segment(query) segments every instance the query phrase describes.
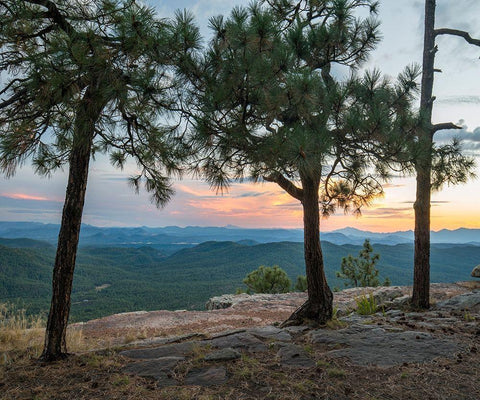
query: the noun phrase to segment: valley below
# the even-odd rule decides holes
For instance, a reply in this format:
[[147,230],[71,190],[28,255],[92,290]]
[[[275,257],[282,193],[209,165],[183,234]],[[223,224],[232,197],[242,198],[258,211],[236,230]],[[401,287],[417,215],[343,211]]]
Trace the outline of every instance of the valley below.
[[[294,283],[298,275],[304,275],[303,244],[297,239],[303,233],[298,230],[262,230],[231,228],[181,228],[175,227],[155,228],[100,228],[85,226],[77,259],[72,297],[71,321],[78,322],[124,312],[162,310],[203,310],[206,302],[210,297],[247,289],[242,281],[247,274],[262,265],[269,266],[277,265],[285,271]],[[58,225],[0,223],[0,302],[14,303],[26,309],[29,314],[47,314],[51,290],[51,276],[55,250],[54,240]],[[389,238],[407,236],[409,233],[383,234],[359,231],[347,227],[343,232],[336,232],[351,242],[340,244],[327,241],[329,232],[322,236],[322,248],[324,253],[327,279],[332,289],[344,289],[344,283],[336,277],[342,258],[350,254],[356,257],[365,238],[370,238],[375,252],[381,255],[377,266],[382,282],[387,276],[393,285],[408,285],[412,284],[413,246],[412,242],[381,244]],[[452,282],[469,280],[472,268],[480,263],[480,248],[475,241],[477,230],[460,230],[442,234],[443,240],[448,239],[455,243],[433,243],[431,251],[431,282]],[[458,240],[470,240],[460,244]]]

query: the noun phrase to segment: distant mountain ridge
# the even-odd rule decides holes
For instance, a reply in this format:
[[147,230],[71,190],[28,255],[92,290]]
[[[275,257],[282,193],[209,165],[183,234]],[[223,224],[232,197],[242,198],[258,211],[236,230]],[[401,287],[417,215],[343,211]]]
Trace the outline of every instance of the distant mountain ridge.
[[[266,243],[287,241],[292,242],[303,242],[303,230],[274,228],[268,229],[253,229],[230,226],[224,227],[203,227],[191,226],[183,227],[171,226],[154,228],[150,227],[97,227],[83,223],[80,240],[80,246],[106,246],[135,247],[146,245],[155,247],[170,254],[183,248],[191,247],[206,241],[232,241],[236,242],[245,240],[257,243]],[[374,244],[396,245],[406,243],[413,243],[414,236],[412,231],[400,231],[384,233],[365,231],[350,227],[328,232],[322,232],[321,239],[338,245],[351,244],[360,246],[367,237]],[[34,222],[0,222],[0,237],[7,239],[26,238],[43,241],[55,245],[57,240],[59,225]],[[459,228],[455,230],[444,229],[437,232],[431,232],[431,243],[444,243],[480,245],[480,229]]]
[[[170,309],[201,309],[210,297],[227,293],[234,293],[236,289],[243,286],[242,281],[246,274],[262,265],[280,265],[294,282],[298,275],[305,275],[302,243],[290,242],[255,243],[251,242],[210,241],[188,248],[184,248],[170,255],[150,246],[130,247],[82,247],[78,254],[72,296],[72,319],[78,321],[128,311]],[[12,302],[20,304],[32,313],[44,313],[48,311],[51,289],[51,276],[55,250],[54,246],[40,247],[15,247],[23,241],[19,239],[15,242],[9,242],[11,248],[0,244],[0,302]],[[462,244],[433,244],[431,254],[431,282],[452,282],[470,279],[470,272],[480,259],[480,247]],[[388,276],[394,285],[408,285],[412,282],[413,244],[385,245],[379,244],[374,246],[374,252],[381,254],[378,266],[381,281]],[[331,287],[343,287],[343,283],[334,273],[340,269],[341,259],[349,254],[357,255],[362,247],[357,245],[336,245],[325,241],[322,246],[325,262],[327,279]]]
[[[329,235],[335,233],[339,233],[344,235],[353,242],[367,238],[371,240],[372,243],[390,244],[413,243],[414,239],[414,234],[413,230],[384,233],[365,231],[350,227],[349,227],[325,233],[322,237],[326,240],[328,240]],[[442,243],[463,244],[480,245],[480,229],[459,228],[454,230],[444,229],[437,231],[431,231],[431,242],[439,244]]]

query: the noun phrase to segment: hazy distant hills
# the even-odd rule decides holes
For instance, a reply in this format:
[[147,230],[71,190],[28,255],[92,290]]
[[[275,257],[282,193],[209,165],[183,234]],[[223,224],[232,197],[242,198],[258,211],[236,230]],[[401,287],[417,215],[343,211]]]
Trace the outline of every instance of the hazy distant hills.
[[[278,265],[285,270],[294,282],[298,275],[304,275],[303,244],[298,242],[255,243],[250,240],[238,242],[226,241],[220,242],[210,241],[166,255],[162,250],[146,246],[136,247],[84,247],[79,250],[72,297],[72,321],[85,320],[120,312],[143,310],[168,309],[202,309],[209,297],[226,293],[234,293],[237,287],[242,287],[242,280],[246,274],[261,265]],[[55,248],[45,243],[25,240],[29,247],[25,247],[20,240],[8,242],[10,247],[0,245],[0,302],[9,301],[22,304],[31,312],[47,312],[50,299],[51,277]],[[470,279],[470,272],[480,259],[480,246],[449,244],[433,244],[431,253],[432,282],[451,282]],[[382,279],[388,275],[394,285],[406,285],[412,283],[413,249],[412,244],[387,245],[375,244],[374,251],[382,254],[378,266]],[[322,246],[325,258],[327,278],[331,287],[342,287],[343,283],[335,277],[335,271],[340,269],[341,258],[349,254],[356,255],[362,246],[348,244],[339,246],[325,241]]]
[[[202,309],[209,297],[225,293],[233,293],[241,284],[246,274],[262,265],[278,265],[285,270],[293,281],[304,273],[303,248],[303,231],[298,229],[244,229],[230,226],[226,227],[102,228],[83,224],[72,298],[72,319],[78,321],[126,311],[165,309]],[[0,222],[0,302],[10,301],[23,304],[31,312],[47,312],[50,299],[51,276],[59,225],[22,222]],[[322,234],[322,243],[326,264],[326,274],[331,287],[342,287],[343,283],[335,277],[335,272],[340,269],[341,259],[349,254],[357,255],[365,239],[369,238],[374,245],[374,251],[381,255],[378,267],[382,279],[388,275],[394,285],[407,285],[412,283],[413,253],[413,235],[412,231],[385,233],[366,232],[353,228],[347,228]],[[470,279],[471,268],[480,263],[480,229],[459,229],[454,231],[444,230],[432,233],[431,268],[432,282],[451,282]]]
[[[348,227],[334,231],[325,233],[321,236],[324,240],[331,241],[338,244],[352,243],[357,244],[361,244],[365,238],[370,239],[372,243],[392,244],[409,243],[413,243],[414,239],[414,235],[413,231],[399,231],[387,233],[382,233],[359,230],[351,227]],[[468,244],[480,246],[480,229],[474,229],[461,228],[454,230],[445,229],[431,232],[431,243],[437,243]],[[345,243],[339,243],[340,237],[339,235],[343,235]],[[333,235],[337,235],[337,241],[330,240]]]
[[0,244],[8,247],[23,248],[53,248],[54,246],[48,242],[44,241],[37,240],[25,238],[19,238],[9,239],[0,237]]
[[[197,227],[191,226],[182,228],[174,226],[155,228],[147,227],[123,228],[103,228],[83,224],[81,233],[80,246],[119,246],[136,247],[144,245],[152,246],[170,254],[180,249],[193,246],[206,241],[231,241],[235,242],[247,240],[253,243],[267,243],[287,241],[292,242],[303,242],[303,231],[299,229],[248,229],[229,226],[225,227]],[[402,231],[387,233],[383,233],[363,231],[353,228],[344,228],[335,231],[322,233],[321,239],[339,245],[348,244],[361,245],[366,238],[370,239],[372,243],[390,245],[413,243],[413,231]],[[25,222],[0,222],[0,238],[27,238],[46,241],[52,245],[56,244],[59,229],[59,225]],[[455,230],[442,230],[431,234],[432,243],[472,244],[480,246],[480,229],[469,229],[462,228]]]

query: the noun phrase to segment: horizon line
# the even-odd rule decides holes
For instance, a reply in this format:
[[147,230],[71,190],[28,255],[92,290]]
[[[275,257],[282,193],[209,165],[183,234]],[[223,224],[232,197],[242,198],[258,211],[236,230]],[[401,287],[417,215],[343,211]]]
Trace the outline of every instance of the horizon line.
[[[287,230],[296,231],[303,230],[303,228],[268,227],[245,227],[229,224],[221,226],[217,225],[183,225],[185,226],[177,225],[154,226],[144,225],[132,225],[118,226],[120,225],[102,226],[86,223],[82,223],[82,226],[88,226],[96,228],[105,229],[111,228],[124,229],[146,228],[151,229],[178,228],[182,229],[191,228],[221,228],[247,230]],[[352,229],[357,231],[375,233],[381,233],[385,234],[403,232],[413,232],[413,230],[384,231],[366,230],[360,229],[349,225],[337,229],[324,231],[320,229],[320,233],[327,233],[336,232],[347,229]],[[17,224],[15,223],[24,224],[31,223],[45,225],[55,225],[60,226],[60,223],[45,222],[37,221],[10,221],[0,220],[0,224],[4,223]],[[441,231],[455,231],[463,229],[466,230],[480,230],[480,227],[476,228],[459,227],[453,229],[445,228],[429,231],[437,233]]]

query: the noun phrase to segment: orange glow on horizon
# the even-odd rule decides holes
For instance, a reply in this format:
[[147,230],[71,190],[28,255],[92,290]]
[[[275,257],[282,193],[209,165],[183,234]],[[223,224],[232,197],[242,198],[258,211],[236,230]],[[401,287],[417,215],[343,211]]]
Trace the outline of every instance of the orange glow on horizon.
[[[267,182],[254,183],[250,182],[233,183],[227,192],[216,194],[203,180],[187,179],[173,183],[176,194],[164,209],[158,209],[149,202],[148,194],[142,191],[137,195],[117,184],[119,179],[105,180],[92,179],[87,195],[84,222],[97,226],[166,226],[170,225],[185,226],[223,226],[232,225],[244,228],[274,228],[303,229],[303,211],[301,202],[290,196],[276,184]],[[414,230],[413,203],[415,199],[415,178],[396,178],[384,186],[385,196],[374,200],[371,206],[363,208],[360,217],[338,211],[333,215],[320,221],[321,233],[348,227],[366,231],[383,232]],[[432,194],[431,217],[431,229],[435,231],[462,228],[480,229],[479,180],[464,185],[449,187]],[[0,197],[7,201],[0,208],[6,220],[15,220],[19,217],[50,222],[58,222],[58,216],[61,211],[63,183],[55,190],[40,188],[36,191],[30,183],[4,187]],[[21,209],[19,213],[15,212],[16,208]]]
[[27,200],[44,201],[48,201],[49,199],[45,197],[39,196],[30,195],[22,193],[9,193],[5,194],[0,194],[4,197],[21,200]]
[[[205,187],[194,188],[184,185],[176,187],[188,195],[187,206],[198,217],[209,221],[209,226],[224,226],[229,224],[247,228],[303,228],[303,210],[300,202],[290,196],[273,183],[242,183],[232,185],[228,193],[216,195],[213,191],[205,190]],[[350,214],[345,214],[340,210],[327,218],[322,218],[320,223],[322,232],[337,230],[348,226],[363,230],[379,232],[389,232],[414,230],[413,193],[409,184],[392,184],[385,187],[385,196],[375,200],[371,207],[362,209],[362,215],[358,217]],[[466,209],[457,206],[455,202],[448,199],[451,195],[447,192],[434,195],[443,200],[432,200],[432,211],[431,229],[437,231],[443,229],[456,229],[461,227],[472,228],[480,228],[480,212],[473,203],[469,208],[469,213]]]

